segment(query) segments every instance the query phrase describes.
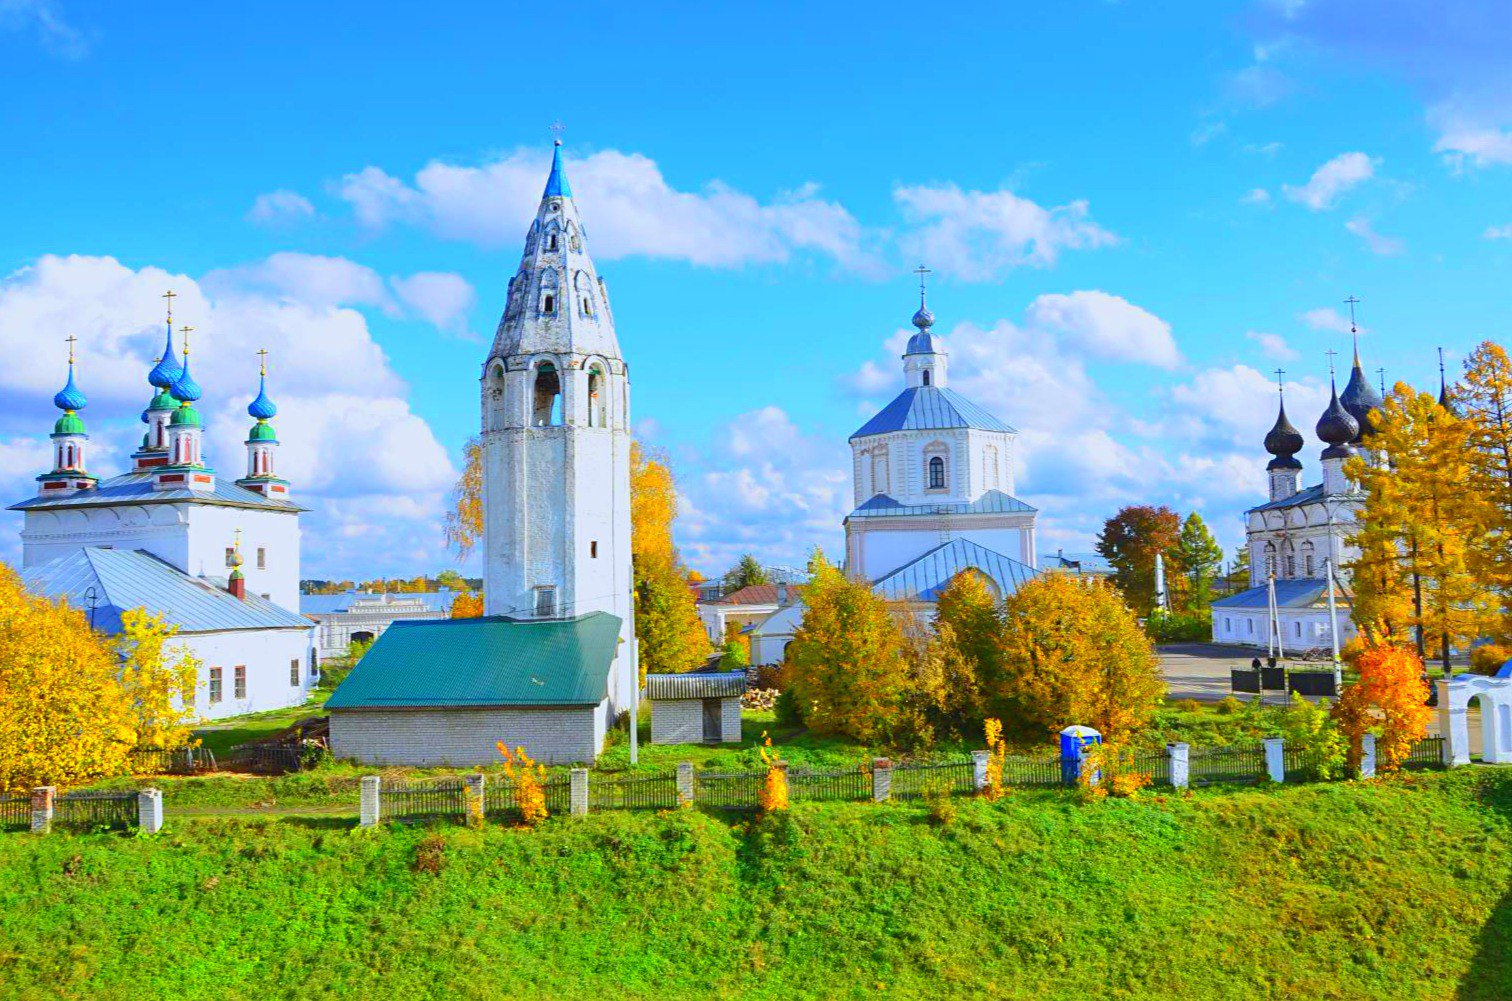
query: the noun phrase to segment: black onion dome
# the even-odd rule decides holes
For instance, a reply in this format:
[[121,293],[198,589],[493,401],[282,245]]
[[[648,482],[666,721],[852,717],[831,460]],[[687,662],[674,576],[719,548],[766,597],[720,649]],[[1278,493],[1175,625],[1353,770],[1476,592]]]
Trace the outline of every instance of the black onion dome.
[[1458,416],[1458,413],[1447,385],[1441,380],[1441,390],[1438,399],[1439,405],[1446,411],[1452,415]]
[[1265,435],[1264,448],[1274,457],[1268,465],[1267,469],[1294,469],[1301,468],[1301,463],[1293,457],[1304,445],[1303,435],[1292,424],[1287,417],[1283,402],[1280,407],[1277,419],[1272,429]]
[[1356,357],[1349,381],[1338,400],[1357,424],[1358,430],[1353,440],[1355,444],[1374,433],[1369,420],[1369,414],[1383,406],[1383,400],[1377,391],[1368,381]]
[[1338,458],[1346,458],[1354,454],[1350,445],[1359,436],[1359,423],[1343,406],[1335,388],[1332,394],[1330,404],[1316,425],[1317,436],[1329,446],[1322,454],[1323,459]]

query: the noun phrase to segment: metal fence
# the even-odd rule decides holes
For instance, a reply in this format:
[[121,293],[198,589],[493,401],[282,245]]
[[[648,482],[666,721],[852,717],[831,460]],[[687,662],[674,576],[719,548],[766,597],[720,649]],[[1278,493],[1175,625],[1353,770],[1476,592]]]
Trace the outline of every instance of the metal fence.
[[1441,736],[1430,736],[1418,740],[1412,747],[1402,767],[1416,769],[1437,767],[1443,764],[1445,738]]
[[589,809],[672,809],[679,805],[675,772],[648,776],[620,776],[591,780],[589,784]]
[[171,749],[140,748],[132,752],[129,759],[130,770],[137,775],[186,775],[217,770],[217,759],[208,748],[180,747]]
[[1005,786],[1056,786],[1065,784],[1062,759],[1059,754],[1033,757],[1021,756],[1007,756],[1004,761],[1003,774],[1003,782]]
[[858,768],[843,770],[809,771],[790,771],[788,777],[790,798],[794,800],[815,801],[845,801],[871,799],[873,782],[871,773]]
[[30,796],[8,796],[0,795],[0,830],[29,829],[31,820]]
[[695,774],[695,800],[699,803],[710,807],[735,809],[755,807],[759,802],[766,778],[766,772],[751,771],[747,772],[701,772]]
[[1258,782],[1267,775],[1263,744],[1225,746],[1192,749],[1189,753],[1189,777],[1191,785]]
[[909,799],[933,795],[950,795],[975,791],[974,767],[972,760],[960,761],[894,767],[889,796],[894,798]]
[[[491,782],[485,786],[485,812],[488,816],[499,817],[515,814],[518,810],[516,787],[513,783],[501,781]],[[547,812],[552,815],[569,813],[570,805],[570,781],[566,779],[549,779],[542,784]]]
[[80,791],[64,793],[55,798],[53,820],[54,824],[77,827],[128,827],[136,823],[138,816],[138,793],[134,790],[122,791]]
[[225,771],[248,772],[260,774],[281,774],[300,770],[301,745],[292,744],[250,744],[232,748],[216,758],[212,756],[214,770]]
[[381,814],[387,819],[403,821],[429,820],[447,818],[466,818],[466,802],[465,783],[455,778],[405,783],[383,783],[381,791]]

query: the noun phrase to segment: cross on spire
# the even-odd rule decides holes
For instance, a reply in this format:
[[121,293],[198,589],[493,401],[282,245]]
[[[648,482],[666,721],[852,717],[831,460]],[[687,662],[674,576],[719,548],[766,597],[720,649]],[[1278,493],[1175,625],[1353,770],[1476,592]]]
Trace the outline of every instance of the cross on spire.
[[1352,294],[1343,301],[1349,306],[1350,312],[1350,320],[1354,359],[1357,364],[1359,359],[1358,346],[1358,333],[1355,312],[1355,307],[1361,300]]
[[176,295],[170,288],[162,296],[167,302],[167,320],[171,326],[172,314],[172,302]]
[[911,272],[919,276],[919,281],[921,301],[921,308],[925,302],[926,286],[926,276],[933,272],[922,263]]
[[563,132],[566,130],[566,126],[559,119],[549,126],[549,130],[553,132],[554,136],[554,145],[558,146],[562,145],[561,137]]
[[1378,375],[1381,396],[1384,398],[1386,395],[1386,387],[1384,375],[1385,371],[1384,367],[1378,367],[1377,371]]
[[269,353],[266,349],[260,349],[257,353],[260,358],[260,376],[266,376],[267,372],[266,365],[266,359]]
[[1325,351],[1325,353],[1329,360],[1329,364],[1331,384],[1332,384],[1335,378],[1335,373],[1334,358],[1337,353],[1334,349],[1330,348]]
[[181,325],[179,330],[183,338],[183,354],[187,357],[190,352],[189,338],[188,335],[195,328],[185,325]]
[[[70,366],[73,366],[75,358],[75,344],[78,338],[71,333],[65,340],[69,345],[69,355],[68,362]],[[1441,373],[1442,371],[1442,362],[1441,364]],[[1439,353],[1442,357],[1442,352]]]

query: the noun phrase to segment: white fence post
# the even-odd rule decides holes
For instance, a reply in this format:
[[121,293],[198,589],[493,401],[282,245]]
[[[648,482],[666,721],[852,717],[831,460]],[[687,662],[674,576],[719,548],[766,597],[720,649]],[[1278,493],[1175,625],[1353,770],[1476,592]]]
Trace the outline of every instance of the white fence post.
[[34,788],[31,794],[31,829],[33,833],[46,834],[50,832],[54,814],[54,807],[56,795],[56,787],[50,786]]
[[1285,773],[1283,739],[1279,737],[1264,738],[1264,752],[1268,778],[1274,782],[1281,783],[1285,782]]
[[381,778],[375,774],[361,777],[360,784],[360,818],[359,822],[361,827],[372,827],[379,823],[381,814],[380,799]]
[[571,768],[570,775],[570,793],[569,810],[571,816],[582,816],[587,814],[589,810],[589,774],[587,768]]
[[1363,780],[1375,777],[1376,771],[1376,738],[1374,734],[1367,733],[1362,736],[1362,750],[1360,766],[1360,775]]
[[971,752],[973,769],[973,783],[975,791],[980,792],[986,789],[988,777],[988,767],[990,752],[986,750],[975,750]]
[[1167,751],[1169,763],[1169,775],[1171,786],[1179,789],[1190,788],[1189,744],[1182,742],[1167,745]]
[[161,830],[163,823],[163,807],[162,792],[154,788],[149,788],[138,791],[138,826],[141,831],[148,834],[155,834]]
[[892,764],[889,758],[876,758],[873,762],[873,798],[875,802],[883,802],[889,798],[892,778]]
[[695,797],[695,784],[694,767],[691,762],[679,762],[677,766],[677,793],[680,804],[686,805],[693,804]]

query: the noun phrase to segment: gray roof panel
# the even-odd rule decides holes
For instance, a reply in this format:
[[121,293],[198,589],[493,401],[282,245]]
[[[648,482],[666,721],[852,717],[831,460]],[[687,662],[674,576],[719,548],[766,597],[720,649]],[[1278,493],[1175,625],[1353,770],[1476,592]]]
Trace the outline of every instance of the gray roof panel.
[[1038,509],[1001,491],[989,490],[974,501],[966,503],[916,505],[904,505],[885,493],[875,495],[850,513],[847,518],[868,518],[910,516],[991,514],[1008,513],[1034,513]]
[[746,691],[747,675],[742,671],[720,672],[669,674],[647,674],[645,684],[646,698],[652,700],[677,700],[740,697]]
[[966,539],[955,538],[932,549],[875,581],[872,589],[886,599],[933,602],[956,575],[965,569],[974,568],[984,573],[996,585],[1000,597],[1007,597],[1038,573],[1034,568]]
[[196,502],[203,504],[294,512],[306,510],[290,501],[272,500],[217,475],[211,491],[197,491],[182,489],[154,490],[152,472],[132,472],[102,480],[96,488],[60,497],[34,497],[10,506],[9,510],[21,511],[119,505],[123,504]]
[[851,436],[852,439],[900,431],[967,428],[1014,434],[1013,428],[953,390],[931,386],[907,388]]

